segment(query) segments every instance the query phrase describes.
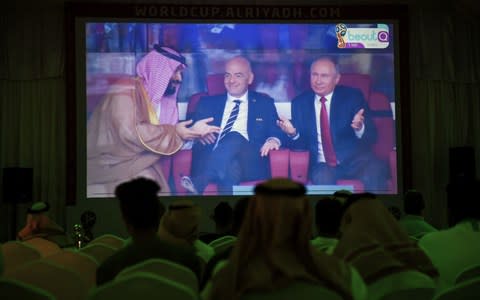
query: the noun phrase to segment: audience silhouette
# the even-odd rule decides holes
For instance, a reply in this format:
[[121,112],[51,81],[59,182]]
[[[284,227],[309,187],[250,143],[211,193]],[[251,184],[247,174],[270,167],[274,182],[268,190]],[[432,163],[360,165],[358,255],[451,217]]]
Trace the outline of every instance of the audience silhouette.
[[164,258],[183,265],[193,270],[199,279],[201,275],[201,267],[200,262],[192,249],[173,244],[169,240],[165,240],[158,236],[157,233],[160,222],[161,205],[157,197],[160,188],[158,184],[150,179],[142,178],[139,178],[123,183],[116,187],[115,192],[116,197],[119,201],[121,213],[128,232],[132,238],[131,242],[126,246],[118,250],[98,267],[96,281],[98,286],[114,279],[117,274],[122,270],[127,267],[151,258]]

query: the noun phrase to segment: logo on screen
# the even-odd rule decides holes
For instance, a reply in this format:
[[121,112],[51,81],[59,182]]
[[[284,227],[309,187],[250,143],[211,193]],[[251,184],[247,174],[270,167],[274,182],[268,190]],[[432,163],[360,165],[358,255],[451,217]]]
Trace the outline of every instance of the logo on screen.
[[336,25],[336,36],[338,41],[337,46],[339,48],[345,48],[346,45],[344,37],[345,36],[347,32],[347,28],[345,24],[341,23]]
[[377,27],[372,27],[368,28],[364,27],[352,27],[348,28],[344,23],[337,24],[335,29],[338,42],[337,45],[338,48],[360,48],[379,49],[388,47],[390,38],[388,25],[384,24],[377,24]]

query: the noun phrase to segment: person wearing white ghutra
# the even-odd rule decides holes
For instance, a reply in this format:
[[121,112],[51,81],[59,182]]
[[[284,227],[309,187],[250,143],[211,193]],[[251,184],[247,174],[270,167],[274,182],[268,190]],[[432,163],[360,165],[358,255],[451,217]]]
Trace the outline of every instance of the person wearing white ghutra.
[[183,187],[194,194],[201,194],[209,183],[216,183],[219,194],[231,194],[234,186],[243,181],[249,181],[266,179],[271,177],[268,161],[268,154],[270,150],[279,149],[282,139],[286,141],[287,137],[276,124],[278,116],[273,99],[266,95],[248,89],[254,78],[250,63],[245,57],[238,56],[226,61],[224,83],[227,94],[203,97],[199,102],[193,115],[193,120],[202,119],[206,116],[213,118],[212,125],[222,128],[219,135],[211,134],[203,137],[193,146],[192,177],[183,176],[181,182]]

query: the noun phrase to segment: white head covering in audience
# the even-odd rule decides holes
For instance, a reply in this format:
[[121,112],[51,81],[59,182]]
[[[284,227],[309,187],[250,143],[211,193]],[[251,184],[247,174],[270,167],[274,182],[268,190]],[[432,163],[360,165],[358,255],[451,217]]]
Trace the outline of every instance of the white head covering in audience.
[[202,210],[191,201],[185,200],[178,200],[171,204],[161,219],[158,234],[161,239],[179,245],[184,245],[193,246],[194,241],[198,239],[198,229]]
[[236,243],[229,261],[224,268],[219,270],[212,279],[212,288],[211,299],[236,299],[250,291],[267,291],[288,286],[292,282],[299,280],[317,283],[340,294],[346,299],[352,299],[350,287],[350,269],[345,263],[336,258],[315,250],[309,243],[312,236],[312,211],[305,194],[305,186],[287,179],[273,179],[259,185],[255,189],[255,195],[250,202]]
[[334,255],[344,259],[355,267],[363,277],[365,283],[369,284],[385,276],[395,273],[410,270],[419,271],[431,277],[438,277],[438,272],[424,252],[409,237],[405,231],[380,200],[374,198],[375,196],[367,193],[362,195],[353,195],[357,200],[347,207],[341,222],[341,237],[334,251]]
[[18,233],[18,237],[22,240],[28,239],[31,236],[47,232],[64,232],[63,228],[62,228],[52,220],[47,214],[50,207],[48,203],[44,202],[36,202],[27,210],[27,220],[25,225],[23,229]]
[[50,207],[48,203],[44,202],[36,202],[27,210],[27,220],[25,225],[18,233],[18,239],[23,241],[38,237],[46,239],[55,243],[62,247],[69,246],[73,244],[70,238],[66,235],[65,230],[48,216],[48,212]]

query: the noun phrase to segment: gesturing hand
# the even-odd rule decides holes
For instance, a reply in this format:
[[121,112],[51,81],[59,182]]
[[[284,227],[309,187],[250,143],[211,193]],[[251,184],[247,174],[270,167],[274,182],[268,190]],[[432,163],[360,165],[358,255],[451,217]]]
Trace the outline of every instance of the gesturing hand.
[[356,113],[351,123],[351,127],[355,130],[361,130],[363,127],[364,122],[364,118],[363,113],[364,113],[364,109],[362,108]]
[[207,136],[207,135],[220,132],[220,127],[207,124],[211,122],[215,119],[212,117],[208,118],[207,118],[196,121],[192,127],[191,128],[194,132],[199,133],[201,137]]
[[183,140],[191,140],[199,138],[206,136],[210,134],[217,133],[220,131],[220,127],[216,126],[208,125],[209,122],[213,121],[212,117],[200,120],[198,120],[192,127],[187,127],[194,122],[191,120],[183,121],[176,124],[176,130],[177,132]]
[[260,154],[262,157],[267,156],[271,149],[272,150],[278,150],[280,146],[276,140],[274,139],[268,139],[261,148],[260,150]]
[[201,136],[200,134],[187,127],[188,126],[193,123],[193,120],[188,120],[186,121],[178,122],[175,126],[176,131],[180,137],[184,140],[192,140]]
[[210,133],[206,135],[199,138],[199,141],[204,145],[208,144],[212,144],[215,143],[218,136],[213,133]]
[[287,117],[279,116],[280,120],[277,120],[277,124],[281,129],[281,130],[287,134],[287,135],[292,136],[296,135],[296,129]]

